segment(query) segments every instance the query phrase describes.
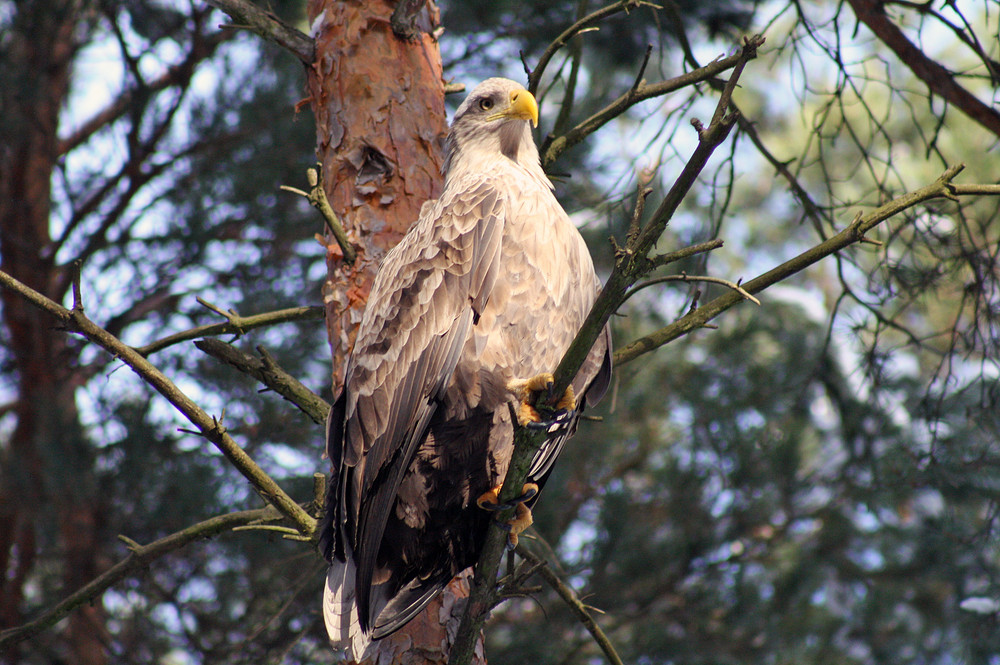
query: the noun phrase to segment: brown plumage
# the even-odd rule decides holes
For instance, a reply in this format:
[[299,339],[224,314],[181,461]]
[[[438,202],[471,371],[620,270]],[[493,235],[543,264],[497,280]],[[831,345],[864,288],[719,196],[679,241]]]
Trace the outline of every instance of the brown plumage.
[[[386,255],[373,286],[346,371],[345,386],[330,414],[327,445],[332,467],[321,546],[331,564],[324,596],[324,617],[333,644],[360,659],[370,640],[386,636],[408,622],[454,575],[476,562],[491,515],[475,505],[477,497],[502,482],[511,456],[513,428],[508,405],[517,402],[507,384],[554,370],[585,318],[601,286],[582,238],[554,197],[531,136],[529,121],[537,122],[536,100],[518,84],[504,79],[489,79],[476,87],[456,112],[450,134],[444,190],[439,200],[428,203],[404,239]],[[610,334],[606,329],[573,384],[580,409],[602,397],[610,378]],[[529,479],[541,486],[575,424],[547,440],[533,461]]]

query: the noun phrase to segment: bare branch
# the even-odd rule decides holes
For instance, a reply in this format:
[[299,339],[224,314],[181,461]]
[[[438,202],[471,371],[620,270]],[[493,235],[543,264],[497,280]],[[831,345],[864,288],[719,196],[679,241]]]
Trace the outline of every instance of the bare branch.
[[681,88],[714,78],[725,71],[734,68],[744,58],[742,53],[716,60],[703,67],[656,84],[642,84],[629,90],[602,109],[580,123],[563,135],[552,139],[544,150],[542,156],[542,166],[548,168],[563,152],[579,143],[606,124],[640,102],[667,94]]
[[[897,198],[866,214],[856,217],[852,223],[833,237],[746,283],[741,285],[748,293],[757,293],[774,284],[853,244],[862,242],[866,233],[882,222],[904,211],[925,201],[937,198],[945,198],[954,200],[956,196],[968,194],[977,195],[985,194],[1000,195],[1000,185],[955,185],[951,181],[965,166],[959,165],[948,169],[933,183]],[[742,300],[742,296],[735,293],[727,293],[692,311],[677,321],[618,350],[615,354],[615,365],[619,366],[682,336],[694,329],[702,327],[706,323]]]
[[290,322],[324,318],[324,309],[320,306],[305,306],[272,311],[244,317],[234,313],[222,313],[227,322],[200,326],[176,333],[135,349],[137,353],[145,357],[171,346],[182,342],[205,337],[232,334],[241,335],[250,330],[258,328]]
[[144,546],[124,536],[118,536],[129,547],[130,555],[73,593],[61,602],[27,624],[0,632],[0,651],[28,639],[53,626],[77,608],[92,602],[108,589],[128,576],[145,568],[152,562],[197,540],[201,540],[244,525],[281,519],[281,515],[271,506],[259,509],[237,512],[211,518],[191,526]]
[[282,185],[280,189],[303,196],[320,212],[325,222],[338,244],[343,254],[345,263],[353,264],[357,257],[357,252],[349,241],[344,228],[329,202],[322,184],[321,164],[317,163],[316,167],[307,169],[307,177],[310,187],[309,193],[293,187]]
[[593,25],[609,17],[622,12],[627,12],[641,6],[646,6],[658,9],[658,5],[640,0],[620,0],[620,1],[600,9],[582,18],[563,31],[546,49],[540,57],[534,69],[529,71],[525,63],[525,68],[529,75],[528,89],[533,95],[537,93],[541,78],[552,57],[569,42],[571,38]]
[[61,321],[67,330],[82,335],[124,362],[171,403],[197,428],[197,432],[213,443],[248,480],[262,497],[274,506],[305,535],[313,535],[317,521],[305,511],[269,476],[257,464],[232,438],[218,420],[208,415],[159,370],[135,350],[87,318],[81,309],[69,310],[0,270],[0,285],[14,291],[39,308],[45,310]]
[[847,0],[857,17],[874,33],[876,37],[892,50],[907,67],[928,86],[931,91],[961,109],[969,117],[1000,138],[1000,112],[992,108],[956,82],[951,72],[929,57],[919,47],[912,43],[900,29],[888,18],[881,0]]
[[59,155],[64,155],[88,140],[91,136],[130,111],[138,98],[147,98],[152,94],[176,86],[187,86],[197,64],[211,57],[219,45],[231,38],[232,33],[220,32],[205,36],[196,34],[186,57],[181,61],[167,68],[160,76],[147,82],[140,88],[125,90],[106,106],[80,125],[73,133],[60,141],[57,149]]
[[523,546],[518,546],[517,554],[533,565],[535,572],[539,573],[543,578],[558,594],[570,608],[580,622],[590,633],[599,647],[604,653],[610,665],[623,665],[622,660],[607,637],[588,611],[586,605],[580,601],[575,592],[559,578],[551,568],[548,563],[535,555]]
[[246,29],[257,34],[267,40],[289,50],[306,65],[311,65],[315,58],[315,49],[314,40],[273,14],[262,9],[247,0],[205,0],[211,5],[219,9],[231,17],[235,23],[225,27]]
[[257,347],[260,357],[259,359],[219,340],[213,339],[203,339],[195,342],[195,346],[207,354],[232,366],[240,371],[253,377],[294,405],[318,424],[324,423],[330,408],[328,403],[291,375],[284,371],[262,347]]

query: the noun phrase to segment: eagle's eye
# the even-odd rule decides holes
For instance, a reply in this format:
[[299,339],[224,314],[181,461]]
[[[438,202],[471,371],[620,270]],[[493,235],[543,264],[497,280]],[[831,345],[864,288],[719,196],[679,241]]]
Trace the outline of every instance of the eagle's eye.
[[494,103],[492,99],[487,97],[480,100],[479,102],[479,106],[482,110],[487,111],[493,107]]

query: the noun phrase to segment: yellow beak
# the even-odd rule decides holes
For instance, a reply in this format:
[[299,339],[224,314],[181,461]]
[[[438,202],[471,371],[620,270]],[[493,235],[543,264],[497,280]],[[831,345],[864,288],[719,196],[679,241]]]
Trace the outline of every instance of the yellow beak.
[[488,117],[489,120],[504,118],[512,118],[527,119],[531,121],[533,127],[537,127],[538,123],[538,107],[537,102],[532,94],[528,91],[524,89],[511,91],[509,98],[509,104],[507,108]]

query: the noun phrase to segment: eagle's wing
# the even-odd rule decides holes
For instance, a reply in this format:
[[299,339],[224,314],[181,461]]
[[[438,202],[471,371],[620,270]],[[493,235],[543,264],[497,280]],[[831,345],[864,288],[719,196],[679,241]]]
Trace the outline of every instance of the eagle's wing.
[[342,418],[331,418],[327,446],[337,483],[336,510],[328,510],[329,553],[344,556],[345,545],[352,546],[357,564],[357,600],[361,623],[370,626],[370,593],[380,543],[402,479],[436,409],[440,397],[451,378],[467,338],[491,292],[498,273],[503,222],[503,199],[489,183],[481,180],[466,187],[450,187],[439,201],[428,207],[411,232],[387,254],[374,283],[346,375]]

